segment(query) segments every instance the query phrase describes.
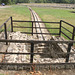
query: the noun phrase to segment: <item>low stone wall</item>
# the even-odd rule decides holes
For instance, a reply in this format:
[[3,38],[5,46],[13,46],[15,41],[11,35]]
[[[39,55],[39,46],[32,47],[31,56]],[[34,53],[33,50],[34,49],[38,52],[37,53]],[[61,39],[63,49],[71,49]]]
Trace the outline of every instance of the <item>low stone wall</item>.
[[[60,64],[61,63],[65,63],[65,58],[63,58],[64,56],[65,55],[59,56],[53,52],[62,52],[62,51],[57,45],[53,43],[47,44],[41,43],[43,44],[35,44],[34,47],[34,52],[39,53],[46,53],[44,54],[49,53],[51,54],[49,55],[34,55],[34,61],[32,62],[37,63],[43,63],[41,64],[50,63],[60,63],[57,65],[51,65],[52,69],[54,68],[63,69],[66,67],[67,68],[75,68],[75,66],[71,64],[71,66],[69,65],[67,66],[66,64],[65,66]],[[10,55],[12,54],[6,54],[3,61],[5,63],[30,63],[30,55],[22,55],[16,54]],[[31,44],[23,43],[9,43],[9,47],[7,48],[7,52],[11,52],[22,53],[29,53],[31,49]],[[18,40],[38,40],[38,39],[32,36],[29,36],[29,35],[18,32],[13,32],[9,34],[9,39]],[[26,66],[25,64],[25,66],[23,65],[19,66],[21,65],[15,65],[11,66],[13,65],[7,65],[9,66],[5,65],[0,65],[2,67],[0,69],[5,69],[5,66],[7,70],[8,69],[27,69]],[[39,68],[37,69],[44,68],[42,69],[46,68],[44,69],[50,69],[50,66],[48,65],[43,66],[42,64],[41,68],[39,65],[35,67]],[[70,56],[70,60],[68,61],[73,62],[75,61],[74,57],[75,59],[75,55],[74,54]],[[30,64],[29,67],[27,65],[28,69],[32,69],[31,68]]]

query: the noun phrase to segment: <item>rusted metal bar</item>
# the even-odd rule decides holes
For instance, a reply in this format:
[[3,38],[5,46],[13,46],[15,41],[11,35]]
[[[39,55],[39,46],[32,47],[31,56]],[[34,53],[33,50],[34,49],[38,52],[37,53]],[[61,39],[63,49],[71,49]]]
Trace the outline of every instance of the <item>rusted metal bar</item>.
[[[5,39],[7,39],[7,30],[6,23],[4,23],[4,27],[5,33]],[[8,45],[8,42],[6,42],[6,45]]]
[[11,16],[11,32],[13,32],[13,21]]
[[0,42],[7,42],[20,43],[75,43],[75,41],[74,40],[62,41],[57,41],[53,40],[43,41],[35,40],[37,41],[31,40],[10,40],[6,39],[8,40],[4,39],[0,39]]
[[61,30],[61,33],[65,35],[68,39],[72,40],[70,37],[63,32]]
[[[68,46],[67,53],[71,51],[71,46],[72,46],[71,42]],[[69,60],[69,55],[71,54],[67,54],[66,58],[66,62],[70,61]]]
[[30,63],[33,63],[33,58],[34,54],[33,56],[34,50],[34,43],[31,43],[31,54],[30,59]]
[[60,24],[60,22],[49,22],[37,21],[23,21],[17,20],[13,20],[13,22],[29,22],[40,23],[49,23]]

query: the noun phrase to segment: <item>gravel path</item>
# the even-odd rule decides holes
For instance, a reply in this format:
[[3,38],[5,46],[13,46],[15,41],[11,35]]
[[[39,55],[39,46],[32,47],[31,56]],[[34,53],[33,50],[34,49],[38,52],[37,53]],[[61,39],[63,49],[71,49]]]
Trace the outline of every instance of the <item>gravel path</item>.
[[12,6],[0,6],[0,8],[10,8]]
[[[34,33],[49,33],[47,29],[41,29],[41,27],[44,27],[45,28],[45,26],[44,23],[36,23],[36,24],[34,24],[34,27],[39,27],[39,28],[34,29]],[[33,10],[30,7],[29,8],[31,10],[31,15],[32,15],[32,21],[43,21],[39,18],[38,14]],[[50,40],[52,36],[51,35],[46,35],[46,34],[37,34],[38,35],[38,38],[39,40]],[[34,16],[34,17],[33,16]],[[36,26],[35,25],[36,25]],[[37,32],[36,32],[37,31]]]

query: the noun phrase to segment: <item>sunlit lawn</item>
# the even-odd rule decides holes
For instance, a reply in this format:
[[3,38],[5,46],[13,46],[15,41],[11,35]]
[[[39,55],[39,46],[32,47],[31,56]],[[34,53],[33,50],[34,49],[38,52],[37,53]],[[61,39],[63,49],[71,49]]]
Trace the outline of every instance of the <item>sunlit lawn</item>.
[[[31,18],[30,12],[28,8],[26,6],[14,5],[9,8],[0,8],[0,25],[2,25],[11,15],[13,18],[13,20],[24,20],[29,21]],[[21,26],[31,26],[31,24],[29,23],[14,23],[14,25]],[[18,28],[20,29],[16,28],[13,30],[18,31],[16,30],[25,31],[30,31],[30,29],[24,29]]]
[[[75,25],[75,13],[71,13],[74,12],[75,12],[75,9],[59,9],[46,7],[32,7],[33,10],[35,10],[42,20],[43,21],[56,22],[60,22],[60,20],[63,20],[73,25]],[[72,32],[73,32],[73,28],[69,26],[64,23],[62,25],[66,28],[70,30]],[[46,24],[46,27],[59,27],[59,25],[55,24],[57,25],[51,24]],[[66,34],[71,38],[72,38],[72,35],[63,29],[61,30]],[[60,31],[54,30],[49,29],[50,32],[52,33],[56,32],[57,33]],[[65,35],[64,37],[66,38]]]

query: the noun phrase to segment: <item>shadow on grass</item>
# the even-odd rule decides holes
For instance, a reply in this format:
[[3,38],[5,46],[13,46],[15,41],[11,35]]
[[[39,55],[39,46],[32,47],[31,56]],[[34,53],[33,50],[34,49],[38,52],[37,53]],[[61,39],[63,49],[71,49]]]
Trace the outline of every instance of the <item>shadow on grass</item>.
[[75,13],[75,11],[70,11],[71,13]]

